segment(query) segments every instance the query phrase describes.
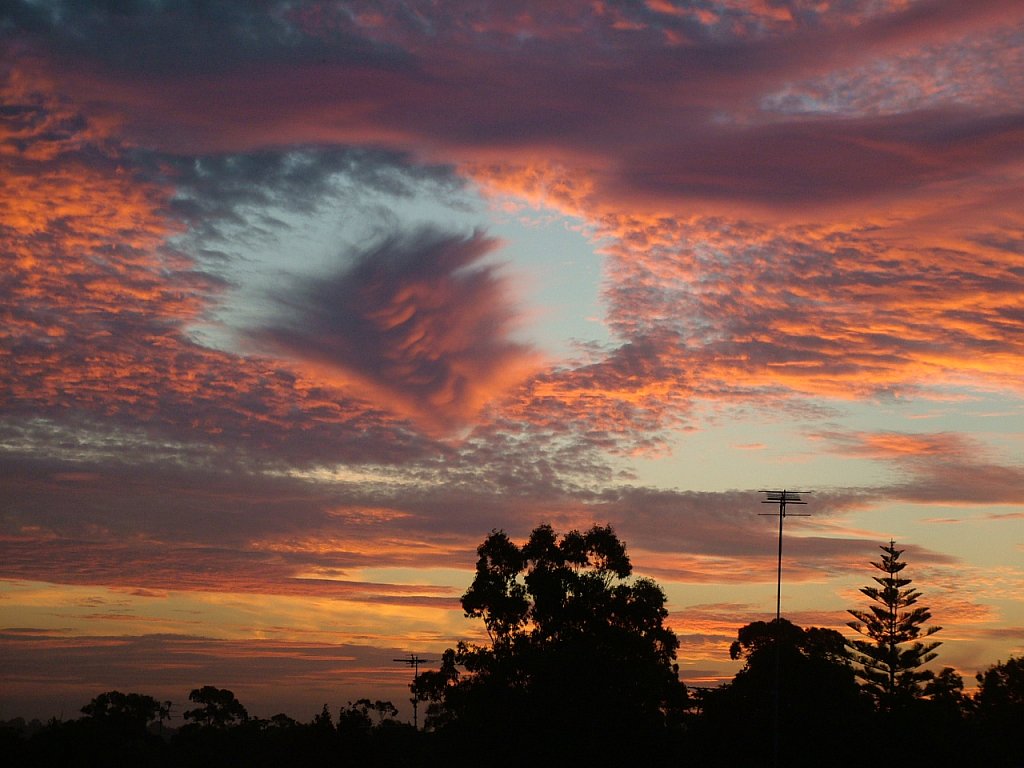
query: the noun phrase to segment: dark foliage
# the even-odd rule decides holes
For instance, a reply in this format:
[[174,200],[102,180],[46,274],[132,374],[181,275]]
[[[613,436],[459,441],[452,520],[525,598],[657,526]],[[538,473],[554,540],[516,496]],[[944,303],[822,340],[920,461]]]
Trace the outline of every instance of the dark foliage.
[[1011,657],[1005,662],[999,662],[976,675],[979,686],[974,702],[976,709],[976,722],[982,747],[979,758],[987,765],[1002,766],[1019,766],[1024,764],[1024,738],[1021,734],[1024,723],[1024,658]]
[[134,693],[124,694],[115,690],[100,694],[81,708],[81,712],[91,718],[95,722],[109,729],[133,733],[143,733],[147,725],[159,719],[161,722],[169,718],[170,702],[161,703],[152,697]]
[[[83,709],[88,715],[78,720],[29,727],[23,720],[0,723],[0,764],[14,768],[222,768],[233,766],[276,768],[281,766],[358,765],[400,768],[431,765],[425,744],[426,735],[392,719],[398,712],[390,702],[361,700],[339,711],[336,724],[327,706],[308,723],[301,723],[282,713],[267,720],[248,717],[229,726],[214,718],[205,723],[188,724],[175,731],[162,728],[161,724],[138,727],[138,721],[128,727],[96,713],[104,711],[104,702],[121,700],[114,691],[99,696]],[[137,694],[128,694],[134,701],[153,700]],[[217,697],[229,703],[234,697]]]
[[197,725],[218,728],[225,728],[245,723],[249,718],[248,713],[243,705],[237,699],[232,691],[211,686],[205,686],[199,689],[192,690],[189,695],[189,700],[200,706],[184,712],[183,717]]
[[843,637],[833,630],[817,628],[804,629],[784,619],[767,623],[758,621],[741,628],[730,650],[731,657],[746,662],[730,684],[702,693],[701,715],[697,720],[697,740],[709,766],[768,765],[774,760],[776,695],[778,699],[778,749],[782,766],[819,766],[823,755],[829,755],[831,765],[844,764],[845,742],[865,724],[871,706],[859,690]]
[[439,742],[452,744],[446,759],[461,766],[465,754],[490,754],[493,764],[579,764],[617,759],[655,759],[666,755],[687,703],[686,690],[678,678],[675,656],[679,641],[666,624],[665,593],[651,580],[630,578],[632,568],[624,546],[609,527],[596,526],[585,532],[571,531],[559,538],[549,525],[537,527],[523,546],[515,545],[502,531],[495,531],[480,545],[475,579],[461,601],[467,615],[482,619],[492,642],[484,647],[461,643],[444,654],[440,671],[421,674],[415,694],[429,701],[428,724],[439,732]]

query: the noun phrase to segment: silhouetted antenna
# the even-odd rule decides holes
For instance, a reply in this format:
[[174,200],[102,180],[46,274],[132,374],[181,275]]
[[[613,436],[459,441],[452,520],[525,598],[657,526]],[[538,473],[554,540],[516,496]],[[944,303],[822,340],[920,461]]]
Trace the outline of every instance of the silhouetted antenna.
[[773,741],[773,765],[778,766],[780,731],[780,697],[781,675],[780,653],[781,637],[781,587],[782,563],[783,521],[788,516],[810,516],[809,513],[799,513],[787,512],[787,505],[807,505],[806,501],[802,500],[801,495],[811,493],[810,491],[791,491],[785,490],[760,490],[767,496],[761,503],[778,505],[778,511],[771,513],[758,513],[765,516],[778,514],[779,520],[778,555],[777,574],[777,594],[775,628],[775,682],[773,696],[773,718],[774,722]]
[[162,707],[158,710],[159,726],[159,734],[163,737],[164,727],[164,720],[171,720],[172,714],[173,702],[170,700],[165,700]]
[[799,513],[787,512],[787,505],[807,505],[806,501],[802,500],[801,495],[811,493],[811,491],[761,490],[767,497],[761,503],[778,505],[778,511],[771,513],[759,513],[763,516],[779,515],[779,522],[777,582],[777,599],[776,622],[781,618],[781,586],[782,564],[783,522],[787,516],[810,516],[810,513]]
[[414,724],[414,729],[418,729],[418,702],[415,689],[415,684],[418,678],[418,669],[420,664],[427,663],[432,663],[432,660],[420,658],[415,653],[410,653],[407,657],[394,659],[393,662],[402,663],[412,667],[414,671],[413,688],[413,694],[411,701],[413,706]]

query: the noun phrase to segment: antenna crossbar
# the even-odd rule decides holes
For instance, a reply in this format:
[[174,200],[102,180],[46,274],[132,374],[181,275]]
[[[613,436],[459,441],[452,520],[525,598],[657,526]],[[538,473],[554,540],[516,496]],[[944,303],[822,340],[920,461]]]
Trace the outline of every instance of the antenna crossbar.
[[[414,674],[412,687],[414,687],[418,677],[418,672],[420,664],[429,663],[434,663],[429,659],[424,659],[413,653],[409,653],[406,657],[393,659],[394,662],[404,664],[413,668]],[[418,700],[414,689],[412,699],[410,700],[413,706],[414,725],[414,729],[418,729]]]
[[803,490],[794,490],[783,489],[779,490],[760,490],[765,496],[761,503],[766,504],[774,504],[778,506],[778,511],[770,513],[758,513],[762,516],[779,516],[779,524],[777,582],[777,593],[776,622],[781,618],[781,586],[782,562],[783,520],[788,516],[810,516],[810,513],[796,513],[787,511],[787,505],[805,505],[809,503],[801,497],[814,492]]

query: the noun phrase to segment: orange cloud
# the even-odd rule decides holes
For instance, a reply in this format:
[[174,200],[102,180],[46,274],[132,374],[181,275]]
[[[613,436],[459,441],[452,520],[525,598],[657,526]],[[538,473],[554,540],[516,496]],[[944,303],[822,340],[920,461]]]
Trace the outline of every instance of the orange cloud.
[[961,435],[953,433],[937,433],[860,432],[856,433],[821,433],[815,436],[829,441],[836,451],[848,455],[882,459],[909,457],[950,456],[961,455],[969,451],[977,451],[978,447]]

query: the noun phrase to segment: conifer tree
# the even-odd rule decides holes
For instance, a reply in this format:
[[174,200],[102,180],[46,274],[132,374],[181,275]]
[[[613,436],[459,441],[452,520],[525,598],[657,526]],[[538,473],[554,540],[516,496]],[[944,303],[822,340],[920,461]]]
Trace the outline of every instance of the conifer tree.
[[860,591],[872,601],[867,610],[848,610],[856,620],[847,624],[866,639],[848,640],[855,662],[861,666],[856,673],[865,683],[865,688],[884,710],[891,711],[907,701],[920,697],[923,692],[922,684],[932,678],[932,672],[920,668],[936,657],[935,649],[942,643],[938,641],[921,642],[940,630],[938,626],[924,627],[931,615],[927,607],[916,606],[921,593],[909,586],[913,580],[900,575],[907,564],[899,560],[904,550],[897,549],[894,541],[880,547],[884,553],[880,562],[870,563],[885,575],[872,577],[878,586],[864,586]]

